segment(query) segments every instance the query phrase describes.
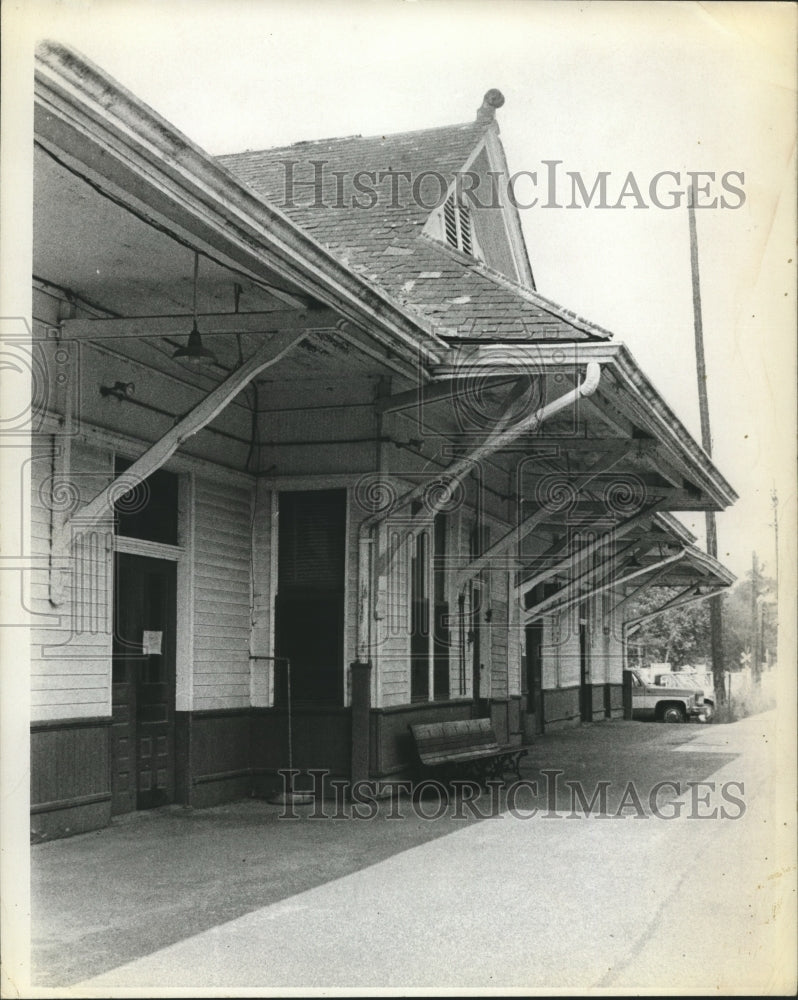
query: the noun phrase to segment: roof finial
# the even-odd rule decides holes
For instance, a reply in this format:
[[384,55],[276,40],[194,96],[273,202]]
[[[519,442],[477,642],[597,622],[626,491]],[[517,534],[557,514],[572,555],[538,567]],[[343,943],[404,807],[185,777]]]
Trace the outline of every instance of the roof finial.
[[486,92],[483,99],[483,103],[477,111],[476,121],[484,121],[488,122],[494,120],[495,116],[495,110],[503,106],[505,102],[503,94],[497,88],[492,88]]

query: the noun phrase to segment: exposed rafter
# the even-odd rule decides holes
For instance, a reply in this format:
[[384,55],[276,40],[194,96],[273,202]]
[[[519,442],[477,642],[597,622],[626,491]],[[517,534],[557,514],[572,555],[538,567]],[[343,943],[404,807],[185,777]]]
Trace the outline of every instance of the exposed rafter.
[[[283,330],[312,331],[334,329],[341,318],[333,310],[325,308],[317,310],[298,310],[294,309],[253,313],[211,313],[198,315],[197,323],[202,335],[239,334],[265,334]],[[147,316],[109,319],[70,319],[62,322],[61,327],[64,339],[84,341],[98,341],[135,338],[159,338],[184,333],[190,328],[193,316],[185,314],[164,316]]]
[[[525,593],[565,569],[574,565],[599,549],[616,540],[623,538],[634,528],[652,515],[654,508],[650,507],[624,521],[616,524],[601,522],[577,526],[581,532],[597,532],[599,537],[580,548],[575,552],[571,552],[551,565],[539,571],[519,585],[518,589],[521,593]],[[569,548],[572,539],[568,538],[552,552],[546,554],[545,558],[555,558]]]

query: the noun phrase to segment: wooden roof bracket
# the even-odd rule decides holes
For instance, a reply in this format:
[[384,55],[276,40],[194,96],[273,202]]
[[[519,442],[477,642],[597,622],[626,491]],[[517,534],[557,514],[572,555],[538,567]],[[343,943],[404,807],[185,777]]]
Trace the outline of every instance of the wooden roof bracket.
[[[238,393],[263,371],[278,362],[308,335],[308,330],[290,330],[277,333],[264,343],[239,368],[235,370],[157,441],[153,444],[120,476],[116,478],[89,502],[63,523],[53,537],[51,568],[61,564],[70,555],[76,533],[90,529],[100,520],[111,515],[116,501],[160,468],[188,438],[194,435],[219,415]],[[60,585],[51,586],[50,603],[61,603],[63,590]]]
[[[485,552],[473,560],[459,572],[457,582],[458,589],[470,578],[487,566],[498,557],[504,555],[511,546],[519,545],[528,534],[543,521],[551,518],[551,512],[541,507],[510,530]],[[581,479],[580,489],[584,490],[593,480],[607,472],[619,461],[625,452],[625,448],[611,460],[609,466],[601,459],[580,475]],[[514,558],[513,563],[520,565],[520,558]]]
[[566,569],[572,568],[594,552],[611,543],[622,539],[634,528],[644,522],[654,514],[658,506],[658,501],[649,505],[623,522],[613,524],[597,521],[580,526],[584,532],[597,531],[596,539],[587,543],[574,552],[567,552],[568,541],[563,542],[558,552],[551,556],[556,558],[562,551],[567,553],[555,562],[519,583],[516,589],[518,593],[525,594],[538,584],[542,583]]
[[[453,488],[462,480],[479,460],[507,446],[523,435],[535,429],[557,413],[575,404],[580,398],[591,395],[598,387],[601,375],[601,366],[592,360],[587,364],[584,378],[579,384],[555,400],[517,420],[513,411],[512,401],[493,434],[467,455],[457,459],[444,470],[443,475]],[[371,630],[374,613],[373,600],[374,588],[374,544],[377,529],[387,517],[422,497],[427,484],[422,482],[408,491],[388,510],[371,515],[361,522],[358,538],[358,601],[357,624],[357,658],[360,663],[368,663],[371,649]],[[442,495],[439,502],[443,506],[446,498]]]
[[[662,566],[658,572],[649,580],[645,580],[629,594],[613,605],[608,614],[603,617],[605,621],[610,617],[615,616],[620,609],[635,598],[643,591],[655,585],[657,581],[667,574],[670,568],[669,564],[668,566]],[[692,585],[686,589],[691,592],[693,588]]]
[[562,594],[555,594],[534,606],[524,611],[522,615],[524,621],[527,622],[546,613],[560,613],[575,604],[591,598],[611,587],[621,586],[641,576],[669,565],[683,558],[687,550],[683,548],[674,555],[625,575],[602,583],[586,592],[563,598]]
[[707,587],[706,592],[695,594],[695,584],[688,587],[679,595],[656,610],[634,619],[631,619],[624,623],[624,630],[628,636],[635,631],[646,621],[668,610],[716,597],[726,589],[727,585],[722,585],[701,585]]

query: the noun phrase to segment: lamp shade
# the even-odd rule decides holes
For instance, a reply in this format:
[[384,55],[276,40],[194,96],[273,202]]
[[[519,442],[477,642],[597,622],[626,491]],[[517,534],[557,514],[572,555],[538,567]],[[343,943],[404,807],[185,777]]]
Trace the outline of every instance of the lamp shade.
[[174,360],[198,366],[209,364],[215,364],[217,360],[213,352],[203,346],[201,337],[195,321],[185,346],[177,348],[172,355]]

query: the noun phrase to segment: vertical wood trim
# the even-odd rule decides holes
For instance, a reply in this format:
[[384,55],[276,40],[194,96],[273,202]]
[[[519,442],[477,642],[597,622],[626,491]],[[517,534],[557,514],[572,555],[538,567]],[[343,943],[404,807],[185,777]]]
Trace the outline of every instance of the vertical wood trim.
[[[378,612],[379,618],[375,623],[374,633],[377,639],[372,652],[372,707],[383,708],[383,668],[386,658],[383,654],[387,644],[390,640],[391,618],[392,610],[390,606],[390,576],[392,569],[389,553],[389,534],[387,520],[379,524],[373,544],[377,547],[375,587],[377,591],[375,606]],[[352,514],[354,518],[354,504]]]
[[175,679],[176,711],[191,711],[193,707],[193,649],[194,627],[194,532],[195,526],[194,473],[180,474],[178,489],[178,536],[182,542],[183,552],[177,561],[176,619],[177,625]]
[[[270,493],[269,525],[270,539],[269,578],[268,586],[270,615],[269,638],[269,655],[275,656],[275,640],[276,618],[275,611],[278,581],[279,535],[279,493],[278,489],[272,489]],[[274,678],[275,674],[273,660],[269,667],[269,705],[274,706],[275,692]]]
[[252,529],[251,533],[252,559],[252,607],[250,641],[250,702],[252,707],[268,707],[273,703],[271,682],[273,664],[269,657],[273,655],[273,615],[271,606],[273,553],[272,534],[272,512],[273,494],[271,490],[262,487],[259,479],[252,492]]
[[[480,700],[492,700],[494,689],[493,668],[494,664],[493,645],[493,622],[486,622],[486,612],[493,607],[495,585],[494,580],[494,573],[486,569],[480,571],[481,605],[479,611],[479,625],[481,634],[480,655],[484,657],[483,661],[485,669],[480,672],[480,687],[485,682],[486,691],[480,690]],[[483,515],[477,523],[477,529],[479,536],[479,551],[490,546],[490,533],[483,511]]]
[[[353,504],[352,499],[352,488],[349,484],[345,489],[346,497],[346,505],[344,521],[344,562],[343,573],[344,593],[342,613],[343,644],[341,668],[344,674],[341,679],[341,689],[344,695],[344,706],[350,705],[352,697],[348,666],[354,659],[354,651],[351,647],[349,627],[351,618],[349,609],[350,599],[349,577],[351,562],[350,546],[353,540],[358,544],[358,534],[352,530],[351,520]],[[376,696],[373,675],[370,680],[369,696],[372,701]],[[369,581],[370,587],[374,585],[374,580]],[[372,675],[377,671],[371,670]],[[373,600],[370,605],[375,606]]]
[[[449,575],[448,584],[449,588],[450,614],[454,620],[450,633],[452,637],[450,663],[450,697],[461,697],[464,693],[461,687],[460,666],[460,660],[463,653],[460,642],[461,630],[459,614],[459,596],[461,588],[459,575],[453,571]],[[460,507],[452,518],[450,528],[450,551],[457,561],[463,554],[463,532],[462,525],[464,508]]]

